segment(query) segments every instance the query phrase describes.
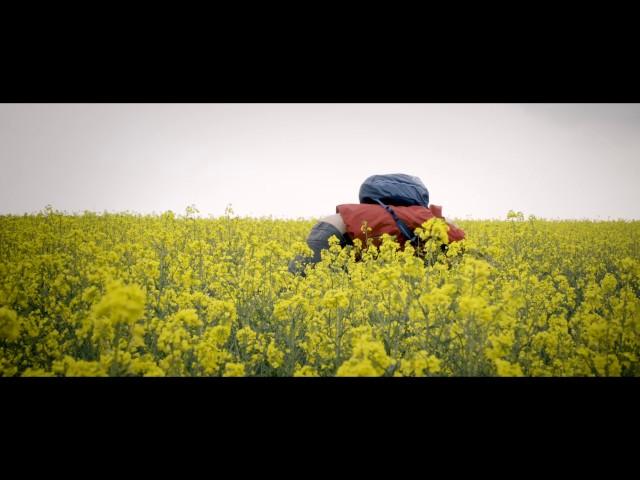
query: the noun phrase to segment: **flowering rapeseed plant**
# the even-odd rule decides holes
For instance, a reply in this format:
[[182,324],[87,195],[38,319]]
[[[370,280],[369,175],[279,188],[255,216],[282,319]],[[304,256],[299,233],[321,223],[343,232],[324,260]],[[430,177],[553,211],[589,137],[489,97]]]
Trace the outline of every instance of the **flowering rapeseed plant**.
[[640,372],[640,222],[545,221],[511,211],[505,221],[460,221],[468,239],[448,245],[447,226],[441,219],[430,220],[416,230],[419,241],[402,249],[393,237],[385,235],[375,245],[370,239],[341,249],[335,237],[317,265],[308,267],[306,277],[289,274],[287,262],[298,254],[311,254],[304,241],[314,221],[239,218],[229,206],[221,218],[198,219],[192,205],[183,217],[168,211],[160,215],[104,214],[67,215],[49,208],[36,215],[0,216],[0,376],[20,376],[460,376],[639,376]]

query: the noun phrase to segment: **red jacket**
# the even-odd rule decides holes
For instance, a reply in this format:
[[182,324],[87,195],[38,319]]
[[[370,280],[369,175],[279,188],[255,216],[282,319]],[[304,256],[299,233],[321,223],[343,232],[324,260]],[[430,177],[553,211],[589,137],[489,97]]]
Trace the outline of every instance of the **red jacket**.
[[[382,206],[375,204],[344,204],[336,206],[336,212],[340,214],[346,226],[346,231],[352,239],[359,238],[365,246],[365,235],[360,228],[365,220],[372,231],[367,234],[368,238],[373,238],[373,243],[379,246],[382,234],[396,235],[399,245],[404,246],[406,239],[399,230],[392,216]],[[428,208],[421,206],[391,206],[397,215],[409,228],[412,232],[426,221],[435,217],[444,219],[441,206],[432,205]],[[447,222],[448,228],[448,235],[450,243],[464,239],[465,235],[463,230]]]

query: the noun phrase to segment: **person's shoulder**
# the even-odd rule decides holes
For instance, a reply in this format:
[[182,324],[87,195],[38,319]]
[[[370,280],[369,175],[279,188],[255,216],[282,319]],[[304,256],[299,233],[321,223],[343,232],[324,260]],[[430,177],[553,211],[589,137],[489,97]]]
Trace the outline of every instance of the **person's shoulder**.
[[331,224],[336,228],[343,234],[346,230],[346,226],[340,214],[336,212],[336,214],[331,215],[321,218],[320,221]]

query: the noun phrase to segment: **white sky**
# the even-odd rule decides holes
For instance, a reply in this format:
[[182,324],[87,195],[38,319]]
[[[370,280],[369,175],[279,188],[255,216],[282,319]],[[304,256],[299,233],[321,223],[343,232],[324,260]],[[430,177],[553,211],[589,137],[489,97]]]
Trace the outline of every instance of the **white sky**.
[[504,218],[509,208],[545,218],[640,219],[640,104],[0,104],[0,213],[39,212],[47,205],[70,212],[93,211],[184,212],[186,206],[194,203],[203,215],[221,215],[229,202],[237,215],[311,218],[333,213],[338,203],[357,203],[360,183],[371,174],[406,173],[420,177],[429,189],[431,202],[442,206],[446,218]]

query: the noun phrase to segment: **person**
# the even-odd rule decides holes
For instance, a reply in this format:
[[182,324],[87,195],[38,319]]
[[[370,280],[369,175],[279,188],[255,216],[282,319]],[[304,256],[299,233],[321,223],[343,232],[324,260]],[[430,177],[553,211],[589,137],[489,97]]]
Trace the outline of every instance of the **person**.
[[289,273],[304,275],[304,268],[309,264],[315,264],[321,260],[321,250],[329,250],[329,239],[335,234],[341,247],[354,244],[347,233],[347,228],[340,214],[335,214],[321,218],[312,228],[306,240],[307,244],[313,253],[311,257],[306,257],[299,255],[289,262]]
[[[442,215],[442,207],[428,203],[428,190],[418,178],[402,174],[395,174],[387,176],[373,176],[366,180],[360,189],[360,204],[341,204],[336,206],[336,213],[322,218],[313,226],[306,240],[307,244],[313,253],[310,257],[298,255],[289,262],[288,271],[303,276],[306,265],[318,263],[321,259],[321,251],[329,249],[329,238],[335,234],[341,247],[352,245],[357,237],[364,247],[367,243],[367,239],[371,239],[374,245],[379,246],[383,234],[395,235],[400,247],[404,248],[406,241],[412,240],[406,235],[412,235],[415,229],[431,218],[441,218],[447,223],[449,242],[460,241],[466,237],[463,230],[445,219]],[[386,205],[369,193],[367,182],[371,179],[386,179],[386,178],[410,180],[422,188],[420,204],[411,204],[412,200],[390,195],[382,196],[391,205]],[[368,229],[363,228],[364,224]]]

